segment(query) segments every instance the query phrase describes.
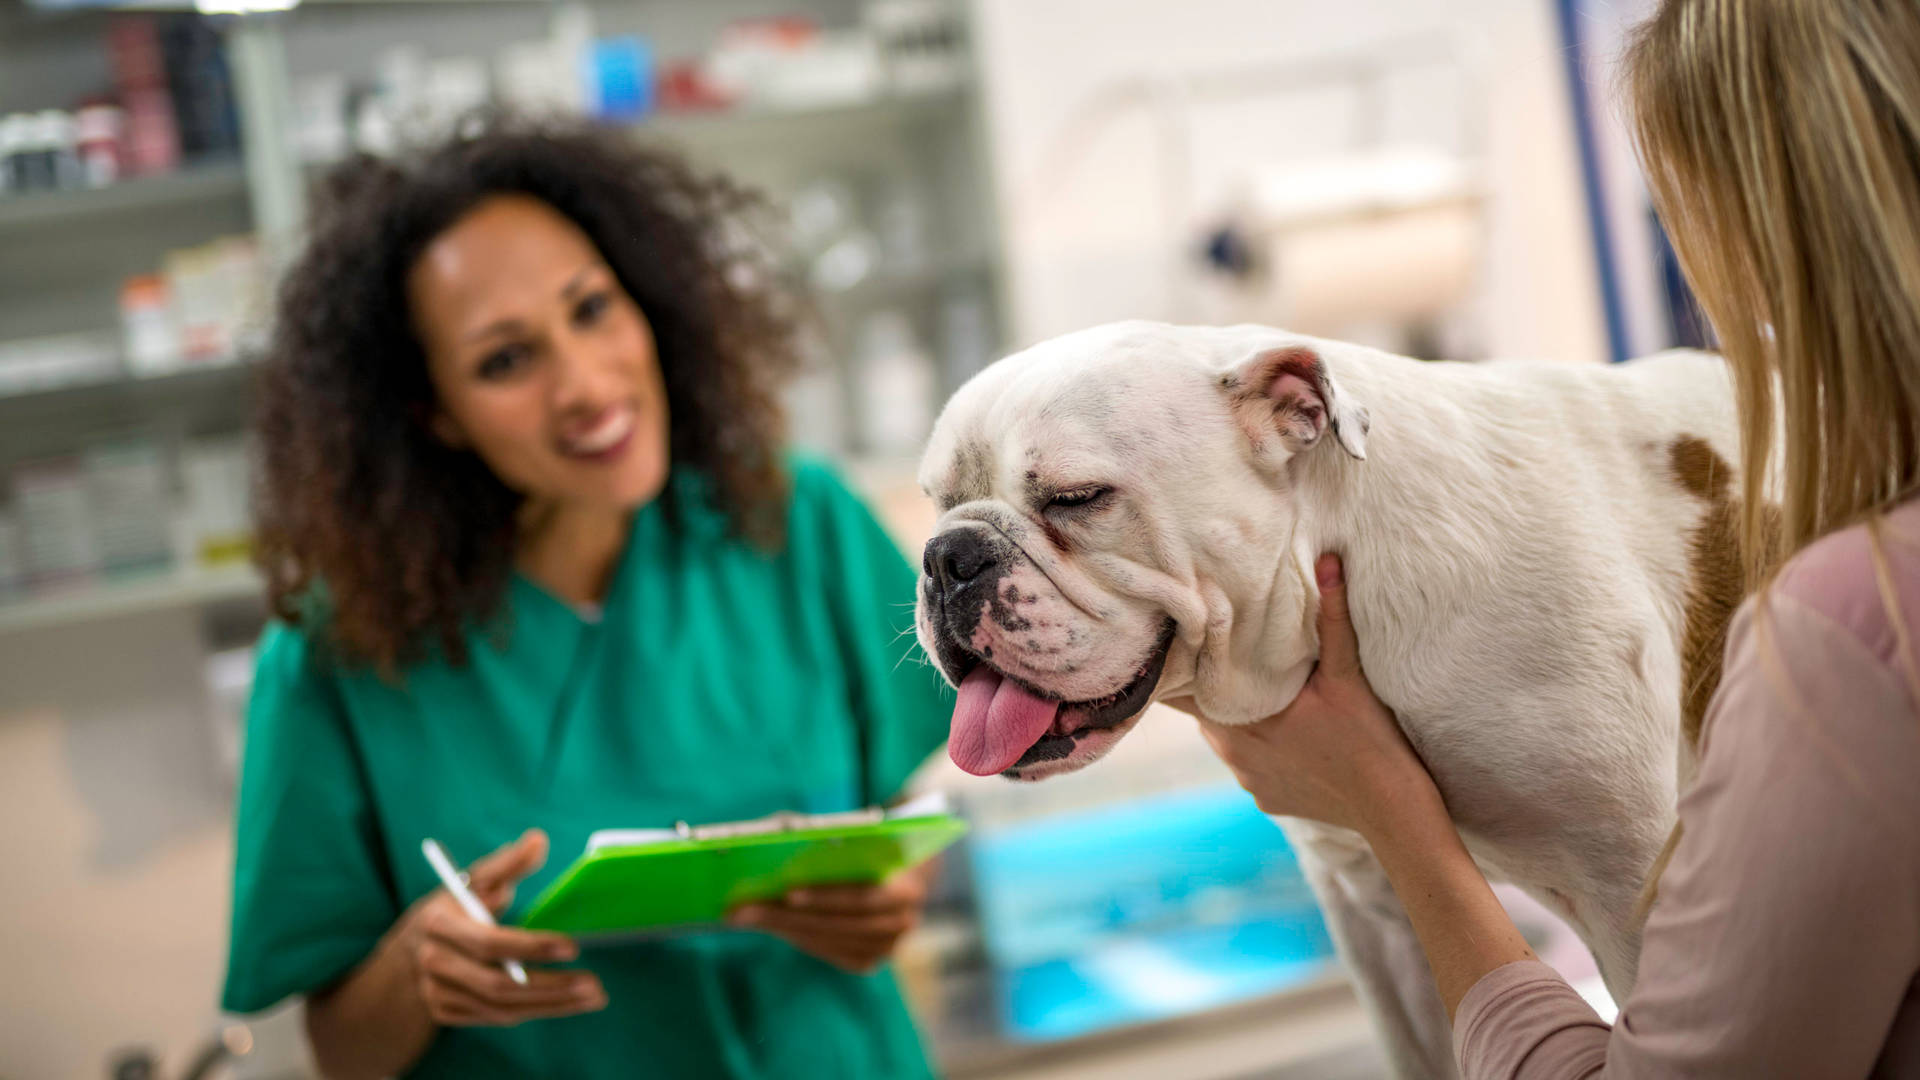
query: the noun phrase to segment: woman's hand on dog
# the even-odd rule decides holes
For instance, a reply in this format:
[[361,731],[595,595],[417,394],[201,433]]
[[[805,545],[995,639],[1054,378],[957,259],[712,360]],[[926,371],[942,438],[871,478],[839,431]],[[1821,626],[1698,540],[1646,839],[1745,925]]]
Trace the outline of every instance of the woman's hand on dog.
[[[1321,654],[1314,671],[1296,699],[1282,712],[1250,725],[1228,726],[1201,721],[1200,731],[1265,813],[1312,819],[1371,835],[1405,813],[1446,813],[1436,785],[1395,720],[1394,714],[1374,695],[1360,663],[1357,641],[1348,613],[1344,575],[1339,557],[1326,553],[1315,566],[1321,597],[1318,624]],[[1197,714],[1191,699],[1169,703]]]
[[867,886],[825,886],[793,891],[776,903],[747,904],[728,914],[730,925],[760,930],[786,940],[796,948],[847,971],[870,973],[892,954],[901,938],[920,922],[937,864],[931,862],[901,873],[883,884]]

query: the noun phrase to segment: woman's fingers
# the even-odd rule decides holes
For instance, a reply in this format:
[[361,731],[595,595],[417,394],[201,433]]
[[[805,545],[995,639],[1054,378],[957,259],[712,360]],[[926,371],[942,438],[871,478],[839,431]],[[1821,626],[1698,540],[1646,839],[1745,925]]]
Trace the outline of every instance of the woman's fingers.
[[419,957],[420,968],[428,976],[461,988],[494,1008],[551,1008],[572,1006],[605,995],[598,978],[587,971],[529,971],[527,985],[521,986],[496,965],[483,963],[435,941],[422,945]]
[[869,972],[890,955],[900,939],[901,933],[847,935],[772,925],[760,927],[803,952],[849,971]]
[[924,904],[929,888],[928,875],[908,871],[877,886],[818,886],[792,891],[785,899],[786,906],[798,911],[811,911],[828,914],[875,914],[895,911]]
[[879,885],[818,886],[792,891],[781,902],[750,904],[728,913],[729,924],[762,930],[783,939],[800,950],[856,974],[870,972],[892,953],[902,936],[918,925],[936,868],[932,862],[904,872]]
[[443,1026],[511,1026],[514,1022],[506,1011],[486,1004],[477,997],[456,986],[422,975],[419,993],[433,1022]]
[[514,982],[498,965],[481,961],[442,940],[428,939],[421,944],[416,952],[421,996],[436,1024],[507,1026],[534,1019],[572,1015],[605,1008],[608,999],[598,978],[589,972],[529,970],[527,986]]
[[513,842],[503,846],[472,864],[468,870],[468,882],[471,889],[485,900],[494,899],[503,889],[511,899],[511,886],[544,864],[548,851],[548,841],[544,831],[530,828]]
[[427,975],[423,979],[421,993],[435,1022],[454,1026],[510,1026],[530,1020],[561,1017],[596,1011],[607,1006],[604,991],[554,998],[531,999],[517,1002],[497,1002],[462,983]]
[[574,959],[578,954],[577,946],[568,938],[561,934],[487,925],[470,917],[447,897],[444,903],[435,904],[423,914],[421,929],[428,939],[443,943],[470,957],[495,963],[509,959],[538,962],[561,962]]
[[[870,972],[892,953],[901,938],[919,922],[920,904],[895,902],[890,906],[872,910],[837,911],[801,910],[778,904],[750,905],[736,910],[728,919],[735,925],[762,930],[784,940],[800,950],[843,969],[858,973]],[[858,905],[874,901],[843,895],[835,898],[843,904]]]
[[797,910],[786,905],[748,905],[738,910],[728,920],[735,925],[762,929],[784,936],[800,936],[841,939],[866,939],[896,937],[913,928],[918,922],[919,910],[917,906],[896,906],[889,909],[856,913]]
[[[560,962],[576,959],[579,948],[564,935],[488,925],[471,917],[442,889],[422,901],[415,922],[413,952],[421,998],[436,1023],[450,1025],[510,1025],[534,1019],[573,1015],[606,1007],[606,994],[598,979],[589,972],[529,969],[525,986],[514,981],[502,968],[501,961]],[[543,832],[531,830],[473,864],[468,871],[469,885],[485,905],[498,912],[511,901],[514,884],[541,866],[549,848]]]
[[1326,553],[1320,556],[1316,564],[1316,577],[1320,595],[1320,605],[1317,623],[1320,642],[1319,670],[1326,675],[1333,677],[1349,677],[1359,674],[1360,668],[1357,639],[1350,621],[1342,562],[1338,554]]

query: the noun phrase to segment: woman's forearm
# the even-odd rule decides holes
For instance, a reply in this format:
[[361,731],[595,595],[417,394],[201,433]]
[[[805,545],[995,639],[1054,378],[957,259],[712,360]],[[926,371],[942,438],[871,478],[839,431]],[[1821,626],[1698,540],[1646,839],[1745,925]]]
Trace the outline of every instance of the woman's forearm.
[[419,1060],[438,1031],[417,989],[404,926],[397,924],[372,953],[342,981],[307,1000],[304,1019],[317,1064],[328,1080],[376,1080],[398,1074]]
[[1451,1021],[1467,992],[1487,973],[1508,963],[1537,958],[1492,891],[1479,867],[1474,863],[1435,792],[1430,800],[1422,797],[1401,801],[1384,809],[1382,818],[1366,835],[1406,910],[1426,955]]

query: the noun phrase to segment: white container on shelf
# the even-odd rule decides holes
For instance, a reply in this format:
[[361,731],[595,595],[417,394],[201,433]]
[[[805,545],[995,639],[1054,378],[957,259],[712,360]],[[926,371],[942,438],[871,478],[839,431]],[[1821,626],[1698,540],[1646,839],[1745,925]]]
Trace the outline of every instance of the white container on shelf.
[[125,124],[125,113],[119,106],[110,104],[95,104],[80,108],[75,117],[75,136],[85,184],[90,187],[105,187],[119,180],[123,170],[121,155]]
[[181,475],[185,496],[183,526],[184,561],[201,564],[230,562],[246,556],[250,531],[248,508],[249,490],[249,466],[247,446],[242,437],[196,439],[184,445],[181,455]]
[[868,0],[863,11],[863,23],[879,43],[892,92],[902,95],[925,94],[948,90],[960,84],[968,76],[965,47],[964,11],[950,0]]
[[792,110],[824,108],[868,102],[881,97],[885,82],[879,49],[871,36],[860,30],[822,32],[812,46],[783,54],[761,74],[754,103],[766,108]]
[[92,448],[84,457],[95,543],[103,566],[108,571],[154,569],[164,566],[172,559],[165,463],[158,445],[147,441],[130,441]]
[[63,110],[49,109],[41,112],[37,119],[40,148],[47,154],[46,167],[51,186],[58,189],[78,188],[84,186],[85,179],[78,151],[78,144],[73,115]]
[[79,458],[59,458],[37,461],[14,470],[14,490],[22,529],[25,571],[30,584],[53,583],[82,577],[98,569],[99,559],[94,538],[87,487]]
[[180,365],[181,351],[174,323],[167,280],[162,275],[146,274],[128,278],[122,285],[120,301],[126,367],[134,377],[146,377],[168,373]]
[[14,158],[31,144],[30,120],[22,114],[12,113],[0,117],[0,196],[12,194],[21,186],[17,178],[18,168]]

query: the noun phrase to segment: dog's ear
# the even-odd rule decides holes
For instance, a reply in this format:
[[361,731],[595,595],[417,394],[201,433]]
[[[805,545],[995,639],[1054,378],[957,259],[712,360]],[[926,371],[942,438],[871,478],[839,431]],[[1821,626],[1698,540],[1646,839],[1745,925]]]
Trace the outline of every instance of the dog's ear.
[[1330,428],[1345,452],[1363,461],[1370,421],[1366,410],[1341,393],[1320,356],[1309,347],[1296,345],[1262,350],[1221,377],[1220,386],[1229,396],[1231,408],[1258,452],[1266,451],[1268,442],[1276,439],[1289,456],[1314,446]]

